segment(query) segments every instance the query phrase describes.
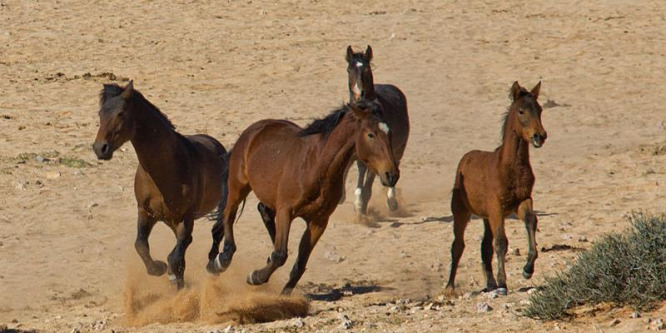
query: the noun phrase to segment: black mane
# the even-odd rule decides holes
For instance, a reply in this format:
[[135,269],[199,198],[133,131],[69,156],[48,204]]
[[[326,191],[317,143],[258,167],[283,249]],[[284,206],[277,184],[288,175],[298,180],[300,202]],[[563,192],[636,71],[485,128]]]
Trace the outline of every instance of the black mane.
[[[175,130],[175,127],[168,117],[149,101],[137,90],[133,90],[130,97],[131,99],[135,99],[143,104],[155,112],[170,128]],[[108,100],[112,98],[120,95],[125,89],[116,84],[105,84],[100,94],[100,107],[102,107]]]
[[299,132],[299,136],[307,136],[315,134],[321,134],[326,138],[340,122],[344,116],[350,109],[348,105],[344,105],[338,109],[332,111],[329,115],[325,117],[320,119],[316,119],[305,128]]

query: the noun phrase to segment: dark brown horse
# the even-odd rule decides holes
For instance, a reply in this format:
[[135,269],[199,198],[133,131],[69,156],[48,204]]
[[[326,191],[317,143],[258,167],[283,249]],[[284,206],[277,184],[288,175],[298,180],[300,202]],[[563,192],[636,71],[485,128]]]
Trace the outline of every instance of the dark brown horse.
[[[354,53],[352,46],[348,46],[346,55],[350,101],[351,104],[363,100],[378,104],[384,120],[387,125],[383,130],[391,133],[393,152],[397,162],[399,163],[404,153],[409,135],[410,127],[406,98],[399,88],[393,85],[383,84],[375,85],[371,68],[372,48],[368,45],[365,52]],[[355,205],[356,211],[366,215],[368,203],[371,197],[373,184],[376,174],[368,169],[366,165],[360,160],[356,160],[358,169],[358,176],[357,187],[355,191]],[[387,207],[393,211],[399,207],[395,197],[395,187],[389,186],[387,193]]]
[[[133,84],[132,81],[124,88],[117,85],[105,85],[100,95],[100,126],[93,148],[95,153],[99,159],[110,160],[115,150],[121,147],[125,142],[130,141],[134,147],[139,161],[134,186],[138,212],[138,228],[135,246],[150,275],[159,276],[169,271],[169,280],[176,282],[179,289],[184,286],[185,252],[192,240],[193,222],[215,208],[220,204],[226,183],[222,182],[227,171],[226,151],[218,141],[207,135],[184,136],[175,131],[174,126],[160,110],[149,102],[139,91],[133,89]],[[176,245],[168,257],[168,266],[164,262],[152,259],[149,249],[148,238],[156,221],[164,221],[173,231],[177,239]]]
[[[508,243],[503,222],[511,213],[516,213],[519,218],[524,221],[527,231],[529,246],[527,262],[523,269],[523,278],[530,279],[534,271],[534,263],[538,255],[536,247],[535,234],[537,226],[537,217],[533,211],[531,194],[535,179],[529,160],[529,145],[539,148],[544,144],[547,134],[541,123],[542,108],[537,101],[541,84],[540,82],[529,92],[514,81],[510,94],[513,101],[506,115],[502,131],[503,135],[502,145],[493,152],[471,151],[463,156],[458,166],[451,201],[451,208],[454,218],[454,239],[451,249],[452,258],[450,275],[446,290],[450,294],[454,294],[456,270],[464,249],[464,232],[472,214],[483,218],[485,230],[481,248],[483,266],[487,284],[486,291],[495,290],[499,294],[507,294],[506,276],[504,264]],[[492,258],[494,250],[497,250],[498,267],[497,280],[493,277]]]
[[[213,242],[209,257],[208,270],[213,273],[222,272],[229,266],[236,248],[233,232],[233,226],[239,206],[252,190],[262,204],[264,219],[274,245],[274,249],[264,268],[255,271],[247,277],[248,284],[257,285],[267,282],[274,271],[285,263],[287,256],[287,246],[290,227],[293,219],[300,217],[306,221],[307,227],[300,241],[298,257],[282,293],[290,293],[303,274],[310,254],[326,227],[330,216],[336,208],[343,191],[343,174],[354,154],[379,176],[384,186],[394,186],[399,178],[398,166],[391,147],[390,134],[382,129],[386,126],[379,112],[373,109],[375,104],[361,102],[357,105],[344,106],[323,119],[317,120],[304,129],[287,120],[262,120],[250,126],[242,133],[231,154],[229,165],[227,206],[220,206],[221,213],[213,231]],[[224,236],[223,252],[218,254],[220,242]]]

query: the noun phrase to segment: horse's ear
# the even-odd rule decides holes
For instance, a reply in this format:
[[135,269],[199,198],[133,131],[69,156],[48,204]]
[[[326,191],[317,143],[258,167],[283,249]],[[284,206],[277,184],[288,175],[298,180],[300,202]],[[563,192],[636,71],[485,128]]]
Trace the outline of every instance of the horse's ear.
[[515,101],[519,99],[522,88],[519,84],[518,81],[515,81],[512,86],[511,89],[510,93],[513,101]]
[[346,51],[346,58],[345,58],[348,63],[350,63],[353,55],[353,50],[351,45],[349,45]]
[[134,90],[133,85],[133,80],[129,80],[131,81],[126,85],[121,94],[121,97],[125,99],[126,99],[130,97]]
[[367,48],[365,52],[366,57],[369,63],[371,61],[373,56],[372,49],[370,45],[367,45]]
[[538,99],[539,94],[541,85],[541,81],[539,81],[539,83],[533,87],[532,91],[531,89],[531,94],[533,95],[535,99]]

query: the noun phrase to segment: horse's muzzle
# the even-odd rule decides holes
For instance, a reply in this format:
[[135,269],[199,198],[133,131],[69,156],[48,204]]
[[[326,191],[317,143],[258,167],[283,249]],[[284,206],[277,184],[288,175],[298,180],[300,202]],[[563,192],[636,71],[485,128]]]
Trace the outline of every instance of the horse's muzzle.
[[535,148],[539,148],[543,146],[547,137],[547,135],[545,132],[543,135],[536,133],[532,138],[532,144]]
[[105,160],[109,160],[111,159],[113,154],[113,150],[109,144],[105,142],[97,142],[93,144],[93,150],[95,153],[98,159]]

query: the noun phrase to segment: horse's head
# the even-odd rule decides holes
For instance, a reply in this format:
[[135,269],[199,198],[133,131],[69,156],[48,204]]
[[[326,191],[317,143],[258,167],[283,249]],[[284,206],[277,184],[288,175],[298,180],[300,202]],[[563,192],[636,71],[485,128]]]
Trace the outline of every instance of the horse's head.
[[368,45],[365,53],[361,52],[357,53],[353,51],[351,46],[348,46],[347,50],[346,59],[348,66],[347,70],[349,78],[349,85],[350,101],[356,102],[363,98],[374,99],[374,82],[370,64],[372,59],[372,48]]
[[524,141],[531,143],[535,148],[539,148],[544,144],[547,137],[547,133],[542,124],[541,119],[542,109],[537,100],[539,94],[541,81],[529,92],[516,81],[511,88],[511,95],[513,102],[509,109],[509,119],[513,119],[512,123],[507,125],[512,127],[511,130],[515,131]]
[[128,85],[123,88],[117,85],[111,85],[105,84],[100,96],[100,108],[99,112],[100,120],[100,126],[93,147],[94,152],[99,159],[107,160],[111,159],[114,151],[119,148],[126,142],[132,139],[136,130],[135,122],[133,114],[129,108],[130,98],[134,92],[132,80]]
[[378,108],[382,107],[378,103],[362,101],[358,103],[352,103],[348,106],[353,110],[355,117],[360,121],[360,129],[355,139],[356,145],[356,156],[362,162],[373,172],[379,176],[384,186],[394,186],[397,182],[400,174],[398,164],[394,155],[391,143],[391,130],[387,124],[382,118]]

